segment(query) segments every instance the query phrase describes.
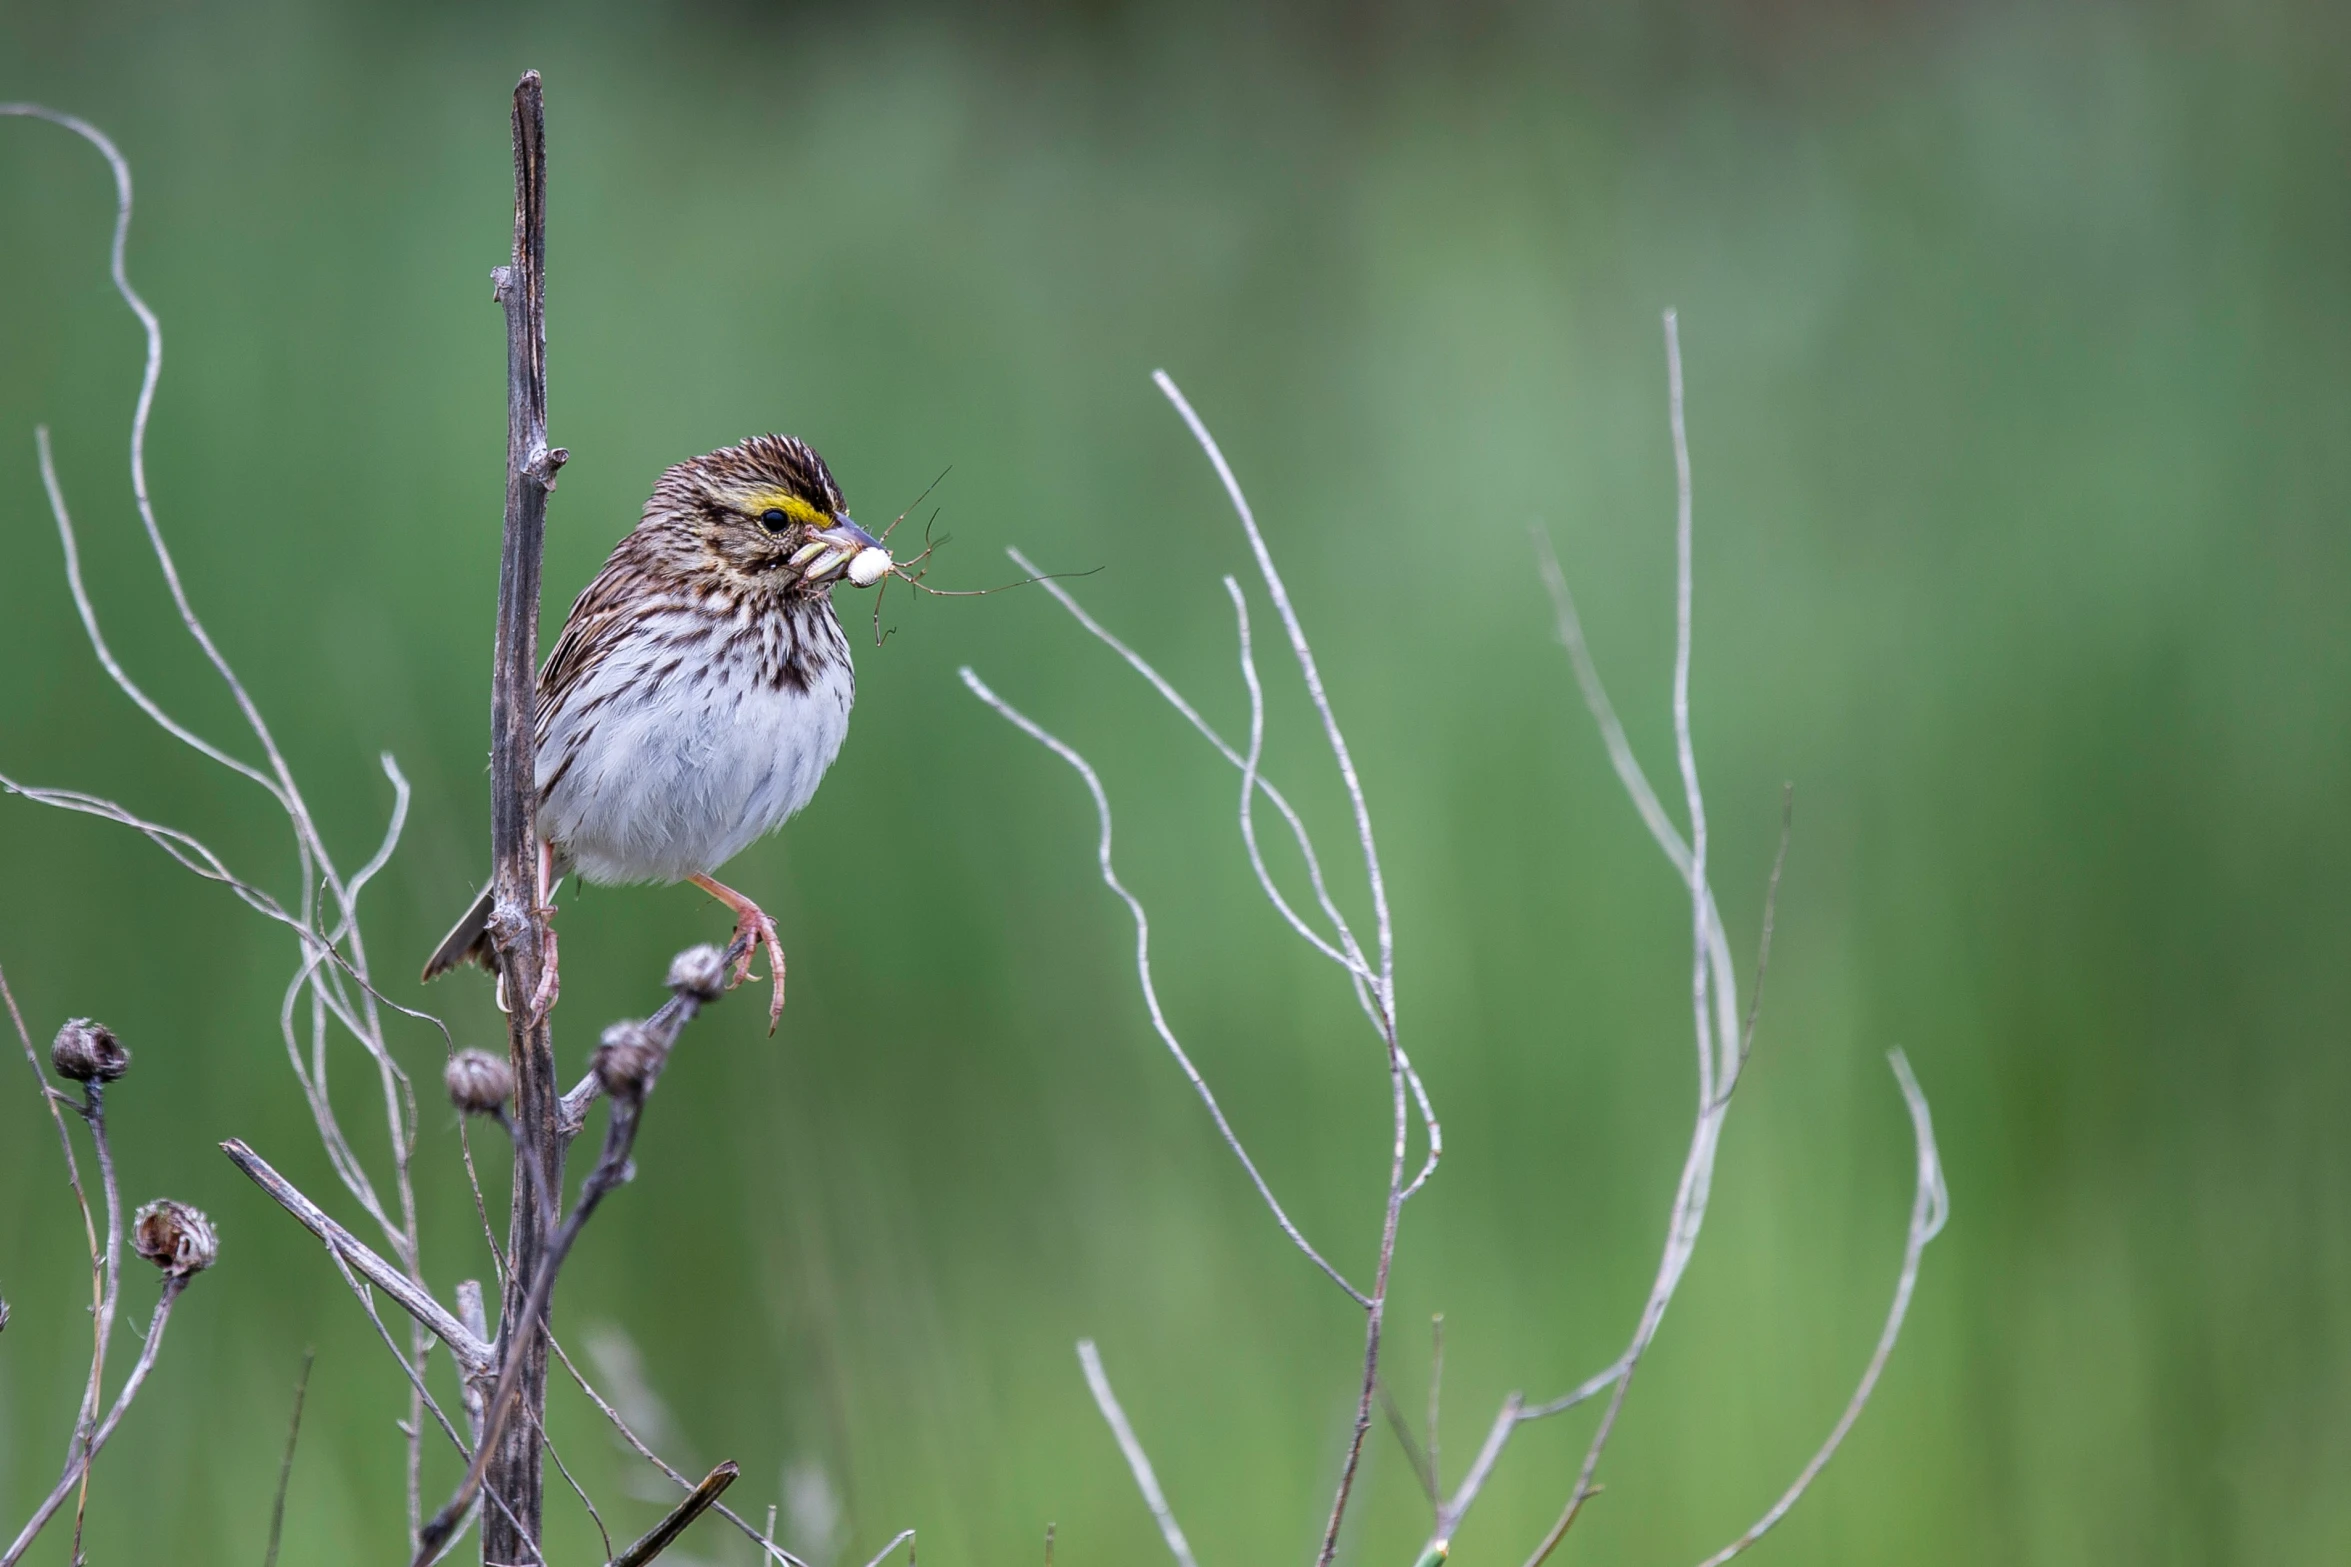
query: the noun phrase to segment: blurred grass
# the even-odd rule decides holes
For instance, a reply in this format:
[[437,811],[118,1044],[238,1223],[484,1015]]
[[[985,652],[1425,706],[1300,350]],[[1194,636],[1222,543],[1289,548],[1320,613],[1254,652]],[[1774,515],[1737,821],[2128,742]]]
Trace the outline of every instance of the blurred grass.
[[[1403,1012],[1453,1151],[1406,1220],[1391,1366],[1410,1407],[1447,1312],[1450,1473],[1503,1393],[1556,1391],[1606,1362],[1645,1288],[1683,1136],[1688,1090],[1677,891],[1617,793],[1550,639],[1524,530],[1551,530],[1638,745],[1661,765],[1670,604],[1670,485],[1656,311],[1683,311],[1700,519],[1697,723],[1721,888],[1748,944],[1780,785],[1796,786],[1796,833],[1757,1071],[1733,1120],[1708,1236],[1570,1549],[1584,1560],[1695,1558],[1776,1496],[1840,1407],[1883,1311],[1909,1190],[1907,1131],[1881,1053],[1900,1042],[1934,1098],[1956,1217],[1930,1255],[1910,1333],[1845,1454],[1756,1560],[2069,1563],[2339,1560],[2351,1545],[2351,1172],[2341,1137],[2350,230],[2341,197],[2347,39],[2337,12],[2257,6],[859,14],[119,3],[0,12],[0,84],[106,126],[140,181],[132,273],[165,319],[152,477],[197,601],[277,724],[347,857],[380,831],[389,748],[418,786],[371,929],[393,993],[441,1009],[463,1042],[495,1038],[485,986],[404,980],[477,879],[503,342],[486,269],[506,247],[505,91],[533,63],[548,74],[552,141],[552,430],[576,454],[553,505],[550,612],[630,522],[670,460],[769,427],[805,434],[886,518],[947,465],[939,578],[1000,581],[1018,542],[1231,725],[1243,714],[1218,575],[1247,567],[1212,480],[1145,373],[1166,366],[1218,431],[1272,536],[1366,775],[1398,912]],[[1158,1546],[1069,1352],[1097,1340],[1203,1560],[1285,1559],[1310,1551],[1338,1460],[1357,1318],[1280,1240],[1149,1034],[1068,773],[979,709],[952,678],[970,662],[1104,770],[1125,874],[1149,900],[1170,1009],[1279,1191],[1344,1264],[1366,1268],[1381,1170],[1383,1081],[1349,1002],[1257,901],[1230,825],[1232,779],[1038,593],[891,607],[854,736],[815,807],[736,868],[783,918],[795,981],[783,1032],[723,1007],[690,1042],[561,1302],[574,1344],[618,1324],[671,1409],[682,1465],[741,1460],[756,1516],[791,1463],[821,1462],[845,1503],[849,1563],[906,1523],[932,1562],[1150,1560]],[[292,1381],[306,1343],[320,1355],[287,1519],[286,1561],[399,1556],[396,1377],[327,1268],[211,1146],[241,1134],[317,1193],[332,1185],[272,1036],[286,945],[121,832],[0,801],[0,958],[41,1031],[93,1011],[123,1032],[138,1066],[117,1097],[127,1194],[196,1200],[222,1221],[225,1255],[100,1466],[92,1559],[258,1557]],[[235,717],[171,629],[121,482],[136,326],[111,298],[103,170],[46,127],[0,126],[0,769],[125,800],[197,831],[289,894],[290,856],[254,794],[144,728],[92,664],[61,583],[30,427],[50,423],[108,624],[151,688],[214,736]],[[0,1516],[30,1505],[62,1447],[85,1319],[77,1243],[36,1100],[0,1093]],[[667,953],[720,922],[683,891],[588,892],[567,913],[562,1050],[575,1063],[601,1020],[644,1008]],[[1514,1561],[1556,1510],[1588,1425],[1533,1431],[1460,1540],[1463,1559]],[[426,1114],[428,1271],[443,1291],[485,1268],[450,1116]],[[1338,855],[1345,819],[1301,701],[1277,679],[1269,763]],[[1424,1524],[1410,1477],[1383,1435],[1349,1545],[1356,1559],[1404,1560]],[[559,1394],[554,1430],[618,1530],[654,1511],[576,1398]],[[549,1549],[587,1561],[584,1519],[552,1492]],[[423,1027],[397,1045],[421,1082],[442,1050]]]

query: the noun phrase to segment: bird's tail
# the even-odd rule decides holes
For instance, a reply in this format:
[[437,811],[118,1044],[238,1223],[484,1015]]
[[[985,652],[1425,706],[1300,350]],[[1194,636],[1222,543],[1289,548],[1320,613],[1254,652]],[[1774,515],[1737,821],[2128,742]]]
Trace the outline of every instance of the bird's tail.
[[486,968],[490,963],[488,926],[493,907],[493,889],[486,885],[479,897],[446,935],[424,967],[421,978],[428,982],[469,961],[479,962]]

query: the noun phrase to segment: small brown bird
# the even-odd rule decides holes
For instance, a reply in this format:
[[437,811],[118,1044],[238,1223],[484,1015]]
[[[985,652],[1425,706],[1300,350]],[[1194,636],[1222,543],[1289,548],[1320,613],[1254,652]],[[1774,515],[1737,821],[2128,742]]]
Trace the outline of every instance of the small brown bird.
[[[825,462],[799,439],[766,434],[673,466],[658,481],[639,521],[576,601],[538,678],[536,775],[543,897],[573,870],[593,884],[691,881],[736,913],[736,933],[766,946],[775,972],[771,1024],[783,1006],[785,961],[773,921],[750,899],[709,874],[807,805],[843,743],[856,687],[848,649],[829,597],[837,580],[870,587],[893,569],[888,549],[852,520]],[[488,964],[488,888],[425,964],[427,981],[470,959]],[[748,977],[749,948],[733,977]]]

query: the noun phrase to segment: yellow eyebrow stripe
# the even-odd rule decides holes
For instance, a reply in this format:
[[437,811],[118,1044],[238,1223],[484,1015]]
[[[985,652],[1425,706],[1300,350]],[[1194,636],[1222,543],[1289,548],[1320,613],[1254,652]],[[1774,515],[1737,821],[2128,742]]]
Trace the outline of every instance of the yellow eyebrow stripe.
[[746,496],[743,502],[745,510],[755,517],[769,510],[782,510],[789,518],[820,530],[833,526],[833,518],[798,495],[779,490],[755,492]]

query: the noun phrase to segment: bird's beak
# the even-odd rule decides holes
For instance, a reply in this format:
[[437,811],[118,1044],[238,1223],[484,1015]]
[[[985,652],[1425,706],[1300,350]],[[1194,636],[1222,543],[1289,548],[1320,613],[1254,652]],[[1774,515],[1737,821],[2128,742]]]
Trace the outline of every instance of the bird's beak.
[[813,533],[812,537],[848,554],[858,550],[878,547],[880,542],[845,514],[834,514],[835,527]]
[[835,527],[812,532],[809,543],[794,555],[793,564],[799,568],[804,580],[818,583],[847,565],[849,578],[859,586],[869,586],[887,572],[891,563],[887,548],[846,514],[834,514]]

